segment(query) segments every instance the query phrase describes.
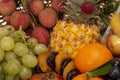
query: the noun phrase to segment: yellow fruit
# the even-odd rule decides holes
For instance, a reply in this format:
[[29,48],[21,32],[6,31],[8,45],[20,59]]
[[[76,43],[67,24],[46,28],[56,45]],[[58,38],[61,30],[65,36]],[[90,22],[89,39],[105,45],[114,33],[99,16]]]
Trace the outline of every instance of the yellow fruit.
[[70,71],[74,69],[75,69],[74,61],[70,61],[66,66],[63,72],[63,76],[64,80],[66,80],[66,77],[69,72]]
[[109,49],[110,49],[113,54],[113,55],[118,56],[120,56],[120,37],[116,35],[112,35],[108,38],[107,45]]
[[99,42],[101,38],[101,35],[99,34],[99,30],[97,26],[95,25],[80,24],[76,24],[73,22],[62,21],[58,21],[58,22],[51,33],[50,47],[51,51],[55,51],[56,52],[68,54],[71,58],[74,58],[75,57],[77,52],[78,52],[78,49],[82,47],[86,44]]
[[115,34],[119,36],[120,38],[120,13],[115,13],[112,17],[110,23],[110,25]]
[[38,63],[40,68],[42,72],[50,72],[51,70],[51,69],[46,62],[46,61],[50,54],[49,52],[45,52],[38,55]]
[[68,58],[68,55],[63,53],[59,53],[56,57],[55,60],[55,64],[56,66],[55,71],[58,73],[60,73],[60,69],[62,65],[60,64],[62,63],[64,59]]

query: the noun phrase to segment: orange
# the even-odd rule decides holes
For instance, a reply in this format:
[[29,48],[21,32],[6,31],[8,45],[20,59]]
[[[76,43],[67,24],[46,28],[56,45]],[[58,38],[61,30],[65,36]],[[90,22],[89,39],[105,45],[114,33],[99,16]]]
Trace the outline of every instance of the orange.
[[112,58],[113,60],[113,56],[109,49],[105,46],[99,43],[91,43],[84,46],[84,47],[79,50],[74,60],[75,64],[79,71],[83,73],[86,72],[90,71],[97,68],[107,62],[111,60]]
[[94,76],[95,77],[92,76],[87,78],[86,74],[84,73],[85,74],[80,74],[73,78],[72,80],[105,80],[101,78],[102,77]]

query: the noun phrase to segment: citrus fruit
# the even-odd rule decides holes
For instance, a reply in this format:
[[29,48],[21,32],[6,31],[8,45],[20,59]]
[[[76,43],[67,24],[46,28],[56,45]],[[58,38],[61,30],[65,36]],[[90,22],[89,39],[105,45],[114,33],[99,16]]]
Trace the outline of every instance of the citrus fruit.
[[72,80],[104,80],[100,77],[96,76],[93,77],[93,76],[87,78],[86,74],[84,73],[85,74],[80,74],[73,78]]
[[111,60],[112,58],[113,60],[113,56],[109,49],[103,45],[99,43],[91,43],[86,45],[78,51],[77,55],[74,60],[75,64],[79,71],[83,73],[86,72],[90,71],[97,68],[107,62]]

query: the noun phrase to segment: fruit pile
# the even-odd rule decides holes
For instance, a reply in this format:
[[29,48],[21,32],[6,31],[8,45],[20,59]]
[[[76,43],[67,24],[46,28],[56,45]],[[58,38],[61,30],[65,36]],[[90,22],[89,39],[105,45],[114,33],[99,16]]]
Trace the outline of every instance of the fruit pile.
[[[120,80],[120,60],[119,55],[120,57],[120,29],[119,31],[120,23],[120,12],[119,14],[120,6],[119,8],[120,0],[0,0],[0,80]],[[108,27],[110,30],[107,32]]]
[[[15,75],[19,75],[20,79],[24,80],[25,79],[29,79],[32,75],[33,71],[32,73],[32,68],[35,68],[36,65],[37,67],[38,61],[36,54],[37,55],[40,53],[42,53],[48,50],[47,46],[43,44],[38,43],[37,39],[35,38],[28,38],[28,37],[25,32],[20,29],[19,30],[15,30],[13,26],[7,25],[6,26],[0,27],[0,33],[1,31],[0,38],[0,63],[1,63],[0,65],[2,72],[6,75],[4,79],[7,80],[13,80],[13,78]],[[9,79],[10,78],[12,79]]]

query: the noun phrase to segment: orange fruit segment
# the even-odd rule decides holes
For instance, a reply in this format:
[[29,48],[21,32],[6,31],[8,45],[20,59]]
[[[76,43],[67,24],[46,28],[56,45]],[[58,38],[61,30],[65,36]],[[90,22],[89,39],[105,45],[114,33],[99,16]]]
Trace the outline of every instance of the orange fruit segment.
[[105,80],[101,78],[102,77],[94,76],[95,77],[92,76],[87,78],[86,74],[84,73],[85,74],[80,74],[73,78],[72,80]]
[[103,45],[99,43],[91,43],[86,45],[78,51],[77,55],[74,60],[75,64],[75,65],[78,69],[80,72],[84,73],[90,71],[99,67],[105,63],[111,60],[112,58],[113,60],[113,56],[109,49]]

